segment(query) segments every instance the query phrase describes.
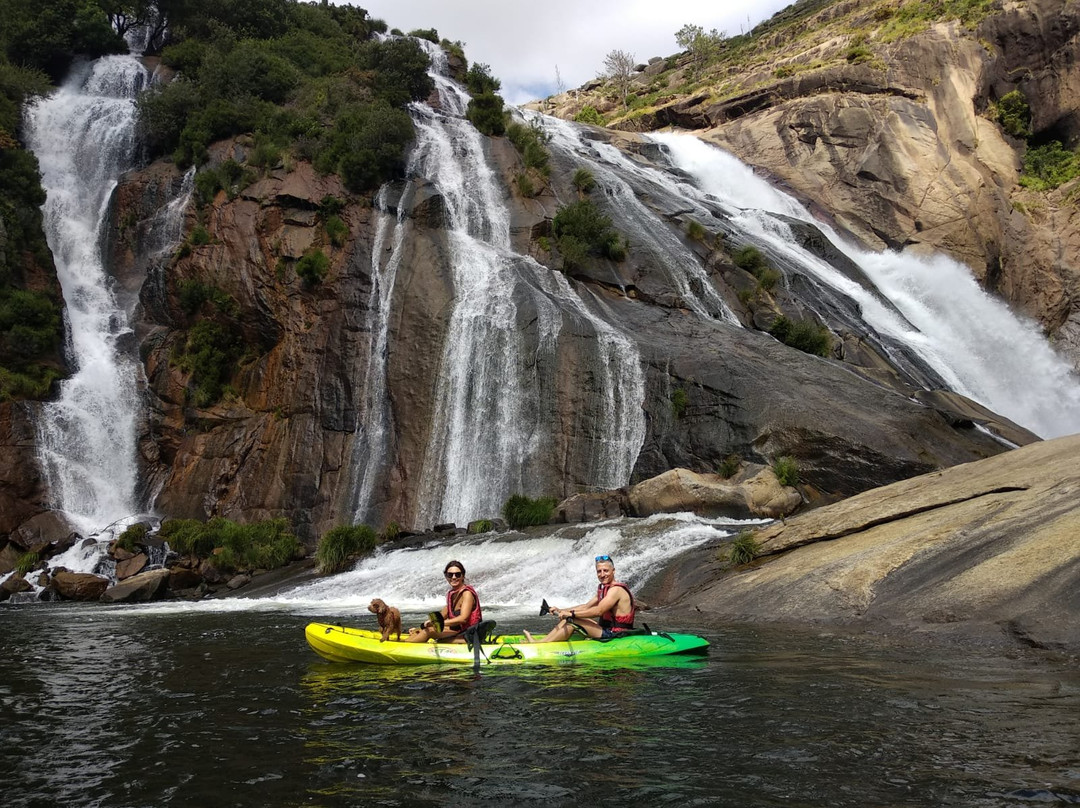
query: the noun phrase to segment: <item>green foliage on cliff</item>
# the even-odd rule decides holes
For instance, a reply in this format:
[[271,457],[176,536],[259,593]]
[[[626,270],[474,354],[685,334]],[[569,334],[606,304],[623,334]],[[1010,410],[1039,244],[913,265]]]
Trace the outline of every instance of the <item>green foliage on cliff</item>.
[[752,531],[742,531],[729,543],[723,557],[730,566],[739,566],[752,562],[760,552],[760,546]]
[[807,353],[825,357],[830,355],[832,348],[832,338],[829,330],[825,327],[809,321],[793,321],[782,315],[775,319],[769,330],[774,337],[785,344]]
[[306,252],[298,262],[295,269],[297,274],[307,286],[311,287],[319,284],[328,272],[329,268],[329,259],[322,250],[316,248]]
[[472,97],[466,111],[466,117],[483,134],[495,136],[503,135],[506,130],[506,118],[503,99],[497,93],[501,86],[500,81],[491,74],[489,65],[475,62],[469,69],[466,75],[466,85]]
[[772,469],[779,483],[784,486],[794,486],[798,484],[800,480],[799,471],[797,463],[793,458],[787,456],[783,456],[776,459],[772,465]]
[[47,294],[0,284],[0,401],[28,398],[41,399],[48,395],[53,383],[61,376],[60,369],[49,360],[58,352],[62,333],[62,320],[59,306]]
[[603,118],[594,106],[587,105],[580,110],[574,117],[575,122],[583,123],[598,126],[602,126],[604,122]]
[[540,125],[513,123],[506,130],[507,136],[521,156],[526,167],[535,171],[546,177],[550,174],[549,155],[546,145],[550,138]]
[[144,541],[149,532],[149,527],[147,524],[140,522],[131,525],[124,530],[118,538],[116,542],[116,546],[128,552],[135,552],[137,544]]
[[320,537],[315,552],[316,563],[318,571],[323,574],[331,574],[343,571],[358,556],[372,551],[378,543],[378,537],[374,530],[365,525],[346,526],[342,525],[331,529]]
[[580,268],[592,256],[601,256],[616,260],[625,259],[626,247],[618,232],[614,229],[611,219],[600,211],[591,201],[584,199],[558,209],[553,221],[553,232],[566,269]]
[[[285,0],[233,0],[216,6],[197,1],[203,12],[194,16],[185,2],[171,4],[184,23],[174,28],[172,41],[162,50],[162,62],[180,72],[174,80],[143,95],[138,103],[141,122],[154,154],[171,154],[180,166],[207,160],[207,147],[215,141],[247,132],[255,135],[256,147],[248,156],[249,165],[273,166],[287,149],[312,162],[322,171],[339,173],[349,189],[362,193],[403,170],[405,149],[414,136],[411,121],[404,108],[410,101],[425,98],[434,87],[427,73],[429,58],[413,39],[371,40],[371,36],[386,25],[368,18],[365,10],[349,5],[317,5]],[[241,5],[249,8],[245,14],[237,14]]]
[[685,413],[686,408],[688,404],[688,395],[685,389],[681,388],[676,388],[671,395],[671,403],[672,413],[675,419],[681,419]]
[[232,375],[241,352],[240,343],[232,331],[214,320],[201,319],[188,332],[186,339],[174,359],[180,369],[191,374],[191,402],[197,407],[207,407],[217,402],[222,396],[225,386]]
[[991,107],[991,118],[997,120],[1001,125],[1003,130],[1014,137],[1025,138],[1031,136],[1031,109],[1025,96],[1018,90],[1014,90],[1001,97],[998,102]]
[[550,497],[542,497],[533,499],[523,495],[514,494],[508,499],[503,508],[503,515],[511,529],[520,529],[526,527],[547,524],[551,517],[558,500]]
[[1080,157],[1076,150],[1067,149],[1059,141],[1052,141],[1042,146],[1029,148],[1024,156],[1022,173],[1019,182],[1022,186],[1039,191],[1052,190],[1080,175]]
[[302,546],[292,531],[289,522],[283,518],[266,520],[249,524],[240,524],[218,516],[206,522],[190,519],[169,519],[162,523],[159,535],[168,542],[170,548],[182,555],[191,555],[201,558],[212,558],[214,566],[226,571],[242,569],[271,569],[283,566],[302,553]]

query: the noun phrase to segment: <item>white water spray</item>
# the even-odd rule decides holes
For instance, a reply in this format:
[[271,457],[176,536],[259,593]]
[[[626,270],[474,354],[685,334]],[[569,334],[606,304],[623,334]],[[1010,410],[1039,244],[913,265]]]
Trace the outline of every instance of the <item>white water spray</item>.
[[[858,302],[866,323],[910,347],[955,390],[1046,438],[1080,432],[1080,383],[1068,362],[1054,352],[1034,323],[1015,315],[1006,304],[982,290],[965,267],[942,255],[926,258],[890,251],[870,254],[847,243],[793,199],[769,185],[738,159],[689,135],[657,134],[649,136],[667,147],[675,165],[693,176],[701,190],[681,186],[690,194],[705,192],[732,216],[732,222],[746,234],[748,240],[798,264],[814,277]],[[876,284],[876,290],[867,290],[797,244],[786,224],[776,214],[815,225]],[[896,306],[892,310],[881,298]]]
[[135,96],[148,82],[147,72],[135,56],[107,56],[76,72],[55,94],[27,108],[28,145],[38,158],[47,195],[43,221],[65,299],[75,371],[62,385],[59,400],[45,406],[39,425],[39,453],[53,508],[64,511],[79,528],[88,532],[137,510],[136,422],[140,404],[137,383],[141,370],[136,360],[119,347],[120,340],[131,333],[127,314],[118,304],[104,266],[102,228],[110,196],[121,173],[131,167],[135,146]]

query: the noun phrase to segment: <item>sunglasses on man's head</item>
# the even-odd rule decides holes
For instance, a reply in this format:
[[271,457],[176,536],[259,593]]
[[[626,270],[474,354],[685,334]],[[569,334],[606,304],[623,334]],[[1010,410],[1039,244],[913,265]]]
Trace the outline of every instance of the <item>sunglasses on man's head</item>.
[[444,573],[445,577],[450,578],[462,578],[464,575],[464,573],[460,571],[451,571]]
[[595,562],[611,562],[612,560],[609,555],[599,555],[595,557]]

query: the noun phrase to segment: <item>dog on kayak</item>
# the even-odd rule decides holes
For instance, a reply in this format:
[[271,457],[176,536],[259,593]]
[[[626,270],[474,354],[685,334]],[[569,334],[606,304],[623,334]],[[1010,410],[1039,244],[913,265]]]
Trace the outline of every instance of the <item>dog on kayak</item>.
[[380,642],[388,641],[391,633],[396,634],[396,640],[400,642],[402,627],[400,609],[387,605],[382,599],[376,598],[370,602],[368,610],[377,616],[381,637]]

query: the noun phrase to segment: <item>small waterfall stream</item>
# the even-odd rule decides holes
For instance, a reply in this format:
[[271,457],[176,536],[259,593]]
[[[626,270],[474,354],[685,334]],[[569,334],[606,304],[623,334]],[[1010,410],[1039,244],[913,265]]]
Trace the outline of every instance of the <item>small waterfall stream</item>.
[[89,532],[137,510],[136,423],[140,407],[138,385],[142,369],[131,351],[129,313],[119,306],[104,266],[102,228],[110,196],[121,173],[132,167],[136,151],[134,99],[150,79],[136,55],[104,57],[74,72],[57,92],[27,108],[27,143],[40,162],[47,199],[44,209],[45,228],[65,299],[75,373],[61,385],[60,399],[45,406],[39,425],[39,453],[53,508],[64,511],[79,529]]

